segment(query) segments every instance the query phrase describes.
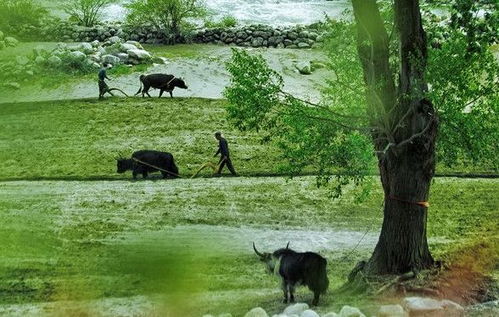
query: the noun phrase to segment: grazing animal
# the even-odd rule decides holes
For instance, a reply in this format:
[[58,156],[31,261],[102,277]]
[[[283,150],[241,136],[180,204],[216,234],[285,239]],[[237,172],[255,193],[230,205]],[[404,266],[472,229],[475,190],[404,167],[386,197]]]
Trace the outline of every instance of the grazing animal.
[[142,174],[143,178],[147,178],[148,173],[160,171],[164,178],[174,178],[178,177],[178,169],[175,163],[172,153],[149,150],[141,150],[133,153],[131,159],[121,158],[117,158],[117,173],[123,173],[128,170],[132,170],[133,177],[135,180],[138,174]]
[[159,97],[161,97],[164,91],[169,92],[170,96],[173,98],[172,92],[176,86],[177,88],[187,89],[188,87],[182,78],[177,78],[173,75],[158,73],[155,74],[143,75],[139,77],[141,85],[138,91],[135,95],[141,93],[144,98],[146,93],[150,97],[151,97],[148,91],[151,87],[155,88],[160,89]]
[[265,263],[269,273],[277,275],[282,279],[282,289],[284,293],[284,303],[294,302],[294,295],[295,287],[299,285],[307,286],[314,294],[312,305],[317,305],[319,301],[319,296],[325,292],[329,286],[329,282],[326,271],[327,260],[315,252],[299,252],[289,249],[289,242],[286,248],[279,249],[271,253],[262,253],[258,251],[253,242],[253,248],[256,254],[259,256],[261,261]]

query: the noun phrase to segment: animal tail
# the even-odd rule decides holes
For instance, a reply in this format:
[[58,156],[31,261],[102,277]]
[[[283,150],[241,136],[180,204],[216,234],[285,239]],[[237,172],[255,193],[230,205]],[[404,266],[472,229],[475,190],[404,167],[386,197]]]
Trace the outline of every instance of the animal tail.
[[139,89],[135,95],[133,96],[137,95],[142,92],[142,86],[143,80],[145,77],[145,75],[140,75],[139,79],[140,81],[140,85]]
[[319,265],[319,269],[317,273],[319,278],[318,283],[318,289],[321,294],[324,294],[328,288],[329,284],[329,280],[327,276],[327,268],[326,270],[327,263],[325,259],[324,258],[324,262]]
[[172,171],[175,175],[174,174],[175,178],[179,177],[176,175],[179,175],[179,170],[176,164],[175,163],[174,159],[172,156],[171,167]]

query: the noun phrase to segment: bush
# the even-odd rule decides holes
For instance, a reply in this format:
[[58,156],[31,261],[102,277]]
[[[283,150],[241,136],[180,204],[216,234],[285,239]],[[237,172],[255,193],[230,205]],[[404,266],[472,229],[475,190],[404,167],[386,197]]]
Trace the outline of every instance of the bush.
[[235,17],[231,16],[224,16],[220,21],[216,22],[212,20],[205,20],[203,25],[207,28],[227,28],[234,27],[237,25],[237,21]]
[[88,27],[94,26],[98,22],[101,17],[102,9],[106,6],[112,3],[116,2],[116,0],[69,0],[64,6],[64,11],[70,15],[70,18],[75,20],[79,24]]
[[202,17],[206,15],[204,4],[201,0],[135,0],[127,6],[129,13],[127,16],[127,22],[133,25],[138,25],[151,24],[159,30],[163,30],[167,38],[167,42],[174,44],[181,35],[183,31],[186,31],[193,26],[187,21],[191,18]]
[[[2,0],[0,3],[0,30],[4,31],[6,34],[24,37],[21,31],[25,29],[24,26],[36,27],[40,27],[44,21],[49,15],[47,10],[32,0]],[[36,36],[35,34],[31,34],[31,36]]]

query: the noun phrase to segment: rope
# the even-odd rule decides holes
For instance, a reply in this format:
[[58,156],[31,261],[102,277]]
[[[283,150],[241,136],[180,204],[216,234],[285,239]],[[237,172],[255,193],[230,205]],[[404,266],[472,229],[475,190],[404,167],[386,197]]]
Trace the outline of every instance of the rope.
[[120,92],[127,97],[129,97],[125,92],[118,88],[110,88],[106,91],[109,92],[110,92],[115,90]]
[[394,196],[389,196],[389,199],[395,200],[403,202],[410,204],[413,204],[418,205],[425,208],[428,208],[430,205],[428,201],[417,201],[417,202],[405,200]]
[[[201,167],[190,177],[191,179],[197,176],[201,171],[207,167],[211,167],[215,173],[218,170],[222,164],[226,159],[227,158],[223,158],[219,163],[220,164],[216,165],[215,164],[211,162],[207,162],[201,165]],[[158,170],[169,174],[179,178],[184,178],[180,175],[172,172],[159,167],[140,160],[136,158],[132,157],[132,160],[150,167],[154,168]]]

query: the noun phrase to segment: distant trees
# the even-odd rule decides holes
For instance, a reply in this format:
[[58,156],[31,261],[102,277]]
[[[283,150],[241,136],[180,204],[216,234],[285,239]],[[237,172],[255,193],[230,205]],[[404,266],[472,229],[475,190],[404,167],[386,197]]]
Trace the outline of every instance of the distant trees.
[[102,9],[107,6],[117,1],[115,0],[69,0],[64,4],[63,8],[65,12],[69,14],[71,18],[76,20],[80,24],[84,26],[89,27],[94,26],[98,22],[101,17]]
[[127,5],[129,12],[127,16],[127,21],[132,24],[151,24],[158,29],[165,31],[165,35],[170,43],[174,44],[180,35],[182,30],[190,27],[189,19],[204,16],[206,13],[204,2],[200,0],[136,0]]

